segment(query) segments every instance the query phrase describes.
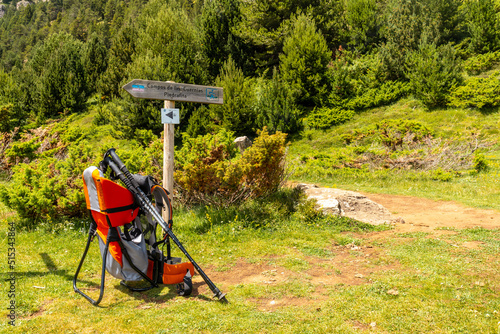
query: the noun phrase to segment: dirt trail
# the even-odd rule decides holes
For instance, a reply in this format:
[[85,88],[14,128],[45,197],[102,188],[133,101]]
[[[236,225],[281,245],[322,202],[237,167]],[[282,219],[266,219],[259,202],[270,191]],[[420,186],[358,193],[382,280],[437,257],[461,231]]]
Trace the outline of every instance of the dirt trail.
[[394,195],[365,193],[360,192],[373,201],[385,207],[395,216],[403,218],[406,224],[396,224],[396,229],[401,230],[423,230],[430,231],[442,227],[452,227],[460,229],[466,228],[479,227],[490,229],[500,228],[500,212],[495,210],[486,210],[467,207],[459,203],[448,201],[437,201],[415,197]]

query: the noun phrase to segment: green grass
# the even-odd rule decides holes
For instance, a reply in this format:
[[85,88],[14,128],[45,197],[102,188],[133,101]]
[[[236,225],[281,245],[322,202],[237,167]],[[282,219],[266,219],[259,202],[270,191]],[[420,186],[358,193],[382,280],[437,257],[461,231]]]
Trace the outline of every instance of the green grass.
[[[196,211],[182,209],[176,213],[176,234],[191,254],[227,296],[229,305],[212,300],[210,291],[202,283],[199,295],[187,298],[176,296],[175,287],[167,286],[141,293],[130,292],[108,275],[104,299],[99,307],[94,307],[73,291],[71,281],[83,249],[86,237],[83,232],[70,229],[48,232],[44,230],[18,232],[16,236],[16,285],[17,325],[13,330],[2,320],[0,331],[18,333],[100,332],[107,333],[129,332],[174,333],[188,332],[303,333],[309,332],[330,333],[388,332],[409,333],[431,332],[435,333],[468,332],[494,333],[500,318],[500,262],[498,258],[500,230],[470,229],[453,229],[453,233],[437,239],[428,233],[408,233],[394,234],[388,227],[366,228],[364,232],[344,221],[320,220],[308,225],[294,218],[268,228],[232,230],[231,224],[217,224],[204,234],[192,233],[201,225],[207,224],[207,218],[199,218]],[[98,247],[94,242],[86,261],[79,286],[85,288],[98,284],[100,263]],[[246,268],[253,268],[246,274],[261,279],[225,279]],[[4,216],[0,230],[3,250],[6,243],[6,223],[14,218]],[[366,270],[365,277],[352,284],[356,270]],[[346,244],[357,244],[361,250],[342,252]],[[476,250],[461,246],[470,242],[479,243]],[[367,258],[363,252],[374,249],[377,253]],[[6,261],[1,262],[2,273],[6,272]],[[1,279],[2,292],[5,296],[5,280]],[[376,242],[369,238],[371,234],[379,235]],[[399,291],[397,295],[387,294],[390,289]],[[320,280],[313,278],[322,272]]]

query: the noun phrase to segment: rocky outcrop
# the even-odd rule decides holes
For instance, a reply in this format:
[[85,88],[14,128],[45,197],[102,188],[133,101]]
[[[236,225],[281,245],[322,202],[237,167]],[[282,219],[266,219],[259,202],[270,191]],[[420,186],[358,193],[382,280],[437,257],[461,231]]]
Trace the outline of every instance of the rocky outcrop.
[[18,9],[18,10],[22,8],[26,7],[31,4],[32,4],[32,2],[24,0],[17,2],[16,8]]
[[252,143],[251,140],[247,137],[245,136],[241,136],[243,137],[239,137],[234,140],[235,145],[239,148],[241,154],[249,147],[253,144]]
[[404,223],[402,219],[394,216],[383,206],[369,199],[365,196],[357,192],[331,188],[320,188],[315,185],[305,184],[300,184],[296,186],[303,190],[308,198],[316,200],[318,206],[324,213],[349,217],[367,223],[374,225],[389,224],[397,222]]

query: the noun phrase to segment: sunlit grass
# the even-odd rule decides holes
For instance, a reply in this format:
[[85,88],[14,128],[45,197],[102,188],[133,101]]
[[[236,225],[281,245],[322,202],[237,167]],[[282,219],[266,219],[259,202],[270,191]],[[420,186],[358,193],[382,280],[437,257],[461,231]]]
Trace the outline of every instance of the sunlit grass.
[[[338,233],[331,222],[311,225],[292,219],[269,229],[248,228],[237,231],[229,224],[219,224],[203,234],[192,233],[206,223],[206,218],[198,218],[195,211],[184,209],[177,212],[174,231],[193,257],[209,275],[237,273],[237,264],[274,269],[253,272],[262,280],[229,283],[214,281],[227,296],[230,303],[225,305],[214,301],[206,286],[199,296],[186,298],[176,296],[175,287],[167,286],[141,293],[129,291],[108,275],[104,299],[100,307],[95,307],[73,292],[71,281],[83,249],[86,237],[85,233],[71,229],[47,232],[42,229],[30,232],[19,231],[16,241],[17,309],[18,314],[17,325],[13,330],[4,322],[0,324],[0,330],[16,333],[102,332],[107,333],[229,332],[268,333],[301,333],[314,331],[321,333],[393,332],[406,333],[466,331],[471,332],[492,332],[500,318],[499,285],[500,261],[492,252],[499,249],[500,230],[471,229],[457,230],[438,239],[427,233],[380,234],[376,242],[362,237],[362,231]],[[311,270],[326,270],[331,277],[345,277],[347,268],[331,263],[340,254],[337,248],[348,244],[377,247],[379,254],[368,267],[374,272],[359,280],[359,285],[318,283],[310,279]],[[94,243],[87,258],[79,285],[91,294],[97,295],[96,285],[99,281],[100,260],[98,247]],[[342,263],[347,266],[365,258],[361,250],[351,253]],[[378,227],[366,230],[372,233],[386,233]],[[476,249],[462,246],[472,242],[479,243]],[[5,223],[4,219],[0,232],[5,241]],[[312,259],[320,260],[322,266],[312,263]]]
[[[199,295],[186,298],[177,296],[175,286],[165,286],[145,292],[130,292],[107,274],[104,299],[99,307],[93,306],[72,290],[72,279],[86,242],[85,224],[80,222],[42,223],[37,231],[16,230],[16,328],[9,327],[6,320],[7,277],[6,250],[0,262],[2,305],[0,332],[31,333],[317,333],[497,333],[500,320],[500,230],[448,228],[450,233],[437,236],[427,232],[394,233],[388,226],[370,227],[348,219],[317,217],[296,207],[288,212],[284,197],[279,197],[225,209],[176,207],[174,214],[174,232],[191,255],[212,279],[237,275],[241,267],[246,267],[252,280],[242,275],[241,281],[213,279],[215,284],[226,294],[230,304],[217,303],[204,283],[199,286]],[[456,200],[471,206],[500,209],[500,151],[495,144],[487,154],[490,170],[476,174],[466,172],[447,181],[436,181],[417,172],[408,171],[335,169],[322,166],[307,166],[297,180],[346,189]],[[344,145],[340,136],[353,129],[369,126],[382,118],[419,119],[444,138],[451,138],[465,129],[476,129],[493,141],[499,140],[500,113],[483,114],[469,110],[449,110],[423,111],[415,100],[408,99],[393,105],[358,115],[353,121],[327,131],[306,131],[301,139],[291,144],[289,157],[293,160],[303,155],[336,154]],[[94,240],[81,273],[79,286],[93,296],[97,296],[101,262],[98,247]],[[0,237],[2,249],[7,250],[7,223],[17,221],[17,217],[0,203]],[[356,278],[352,268],[366,269],[366,275]],[[90,118],[86,116],[80,120],[81,127],[91,127]],[[312,279],[320,270],[325,276],[320,279],[327,283]],[[186,258],[174,245],[172,255]],[[367,258],[364,248],[377,250]],[[341,154],[358,154],[352,149]],[[367,232],[377,236],[371,239]]]

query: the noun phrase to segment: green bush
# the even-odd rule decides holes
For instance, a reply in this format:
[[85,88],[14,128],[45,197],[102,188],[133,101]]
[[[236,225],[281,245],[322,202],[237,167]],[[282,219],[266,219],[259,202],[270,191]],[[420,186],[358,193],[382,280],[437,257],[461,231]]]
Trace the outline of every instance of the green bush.
[[323,107],[319,108],[315,108],[309,115],[306,119],[307,124],[310,128],[319,129],[327,129],[331,127],[345,122],[351,119],[356,113],[352,110],[347,110],[340,108],[332,108]]
[[384,75],[382,71],[382,64],[379,58],[373,55],[356,56],[351,52],[339,48],[336,55],[336,59],[329,64],[329,74],[332,90],[329,96],[329,104],[346,109],[361,110],[389,104],[409,94],[411,90],[410,86],[407,82],[401,81],[384,81]]
[[255,133],[257,114],[252,104],[255,99],[255,89],[252,80],[244,77],[243,72],[235,65],[237,64],[230,57],[223,65],[220,75],[216,81],[216,86],[221,86],[224,90],[224,101],[223,105],[209,105],[210,115],[215,123],[222,127],[239,135],[254,135]]
[[469,1],[464,1],[462,6],[460,7],[464,15],[464,23],[467,28],[469,37],[468,39],[469,45],[469,50],[476,53],[486,53],[492,51],[496,51],[500,45],[500,40],[498,14],[498,3],[494,0],[473,0]]
[[51,118],[59,116],[59,114],[65,114],[81,110],[86,102],[87,92],[85,73],[81,60],[81,55],[82,43],[66,33],[52,34],[43,43],[39,43],[33,51],[31,56],[26,65],[26,72],[30,82],[24,84],[31,85],[26,88],[30,93],[34,103],[30,106],[41,119]]
[[[52,123],[46,126],[21,135],[19,141],[11,143],[10,148],[4,151],[4,157],[10,161],[9,166],[16,163],[10,170],[10,182],[0,187],[0,199],[6,206],[15,211],[22,220],[21,224],[30,227],[35,227],[43,221],[52,222],[73,217],[82,217],[87,215],[83,190],[82,173],[89,166],[98,164],[105,150],[117,144],[114,140],[101,140],[105,136],[109,136],[109,127],[99,128],[92,125],[88,128],[72,125],[76,118],[70,116],[66,120]],[[156,171],[152,148],[133,150],[139,146],[134,142],[129,142],[123,156],[124,163],[131,165],[130,170],[137,171],[143,169],[149,172]],[[160,146],[160,155],[162,150]]]
[[83,187],[82,174],[84,169],[95,163],[95,153],[91,145],[75,145],[70,147],[67,158],[61,161],[53,157],[35,160],[27,164],[18,164],[13,169],[13,176],[8,186],[0,186],[0,200],[6,204],[9,208],[16,211],[26,226],[33,227],[43,220],[50,220],[63,217],[82,217],[86,212],[86,208]]
[[252,145],[240,156],[233,140],[233,133],[223,130],[215,135],[208,134],[194,138],[184,133],[184,141],[183,146],[176,155],[176,170],[174,176],[177,183],[180,199],[184,202],[212,204],[218,206],[224,206],[241,201],[248,198],[257,198],[276,191],[281,184],[284,178],[285,134],[279,132],[273,135],[268,134],[267,129],[262,129]]
[[419,99],[428,107],[434,107],[446,105],[449,93],[453,87],[461,84],[462,79],[460,62],[454,49],[451,45],[445,45],[437,47],[433,44],[422,44],[417,51],[410,53],[407,60],[406,71],[406,75],[411,85],[414,94]]
[[416,143],[420,142],[426,138],[432,136],[432,132],[424,125],[418,121],[395,119],[388,119],[390,120],[385,120],[376,124],[376,132],[379,136],[383,144],[393,151],[402,147],[405,142],[412,142]]
[[500,105],[500,72],[497,71],[488,78],[476,77],[468,78],[463,86],[460,86],[451,91],[449,99],[450,101],[448,105],[461,108],[475,108],[479,109],[491,107],[496,107]]
[[357,110],[361,110],[390,104],[409,94],[411,90],[410,84],[406,82],[394,81],[387,81],[380,86],[373,88],[366,89],[359,95],[347,100],[344,104],[346,108]]
[[464,63],[464,68],[469,75],[477,75],[492,68],[494,65],[500,61],[500,51],[495,52],[491,52],[474,56],[467,59]]
[[38,138],[31,138],[33,139],[23,142],[17,142],[13,143],[9,149],[5,150],[4,154],[8,162],[12,164],[17,164],[22,161],[26,159],[32,161],[36,156],[35,152],[42,144],[38,142]]

